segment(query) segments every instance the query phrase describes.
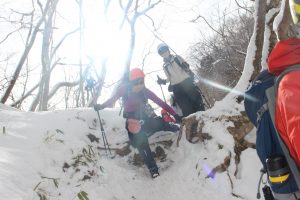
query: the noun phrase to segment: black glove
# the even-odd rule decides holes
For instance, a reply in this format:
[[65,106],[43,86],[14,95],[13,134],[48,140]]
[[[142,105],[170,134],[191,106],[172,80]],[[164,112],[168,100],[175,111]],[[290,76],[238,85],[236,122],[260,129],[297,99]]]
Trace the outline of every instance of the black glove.
[[174,117],[177,123],[181,123],[182,121],[182,117],[177,114],[175,115],[174,116]]
[[173,92],[173,86],[170,84],[169,83],[168,90],[169,92]]
[[97,111],[101,110],[105,108],[106,107],[102,105],[104,104],[95,104],[94,106],[94,110]]
[[161,79],[158,75],[157,79],[158,77],[157,82],[157,84],[162,85],[166,85],[166,81],[167,82],[165,79]]

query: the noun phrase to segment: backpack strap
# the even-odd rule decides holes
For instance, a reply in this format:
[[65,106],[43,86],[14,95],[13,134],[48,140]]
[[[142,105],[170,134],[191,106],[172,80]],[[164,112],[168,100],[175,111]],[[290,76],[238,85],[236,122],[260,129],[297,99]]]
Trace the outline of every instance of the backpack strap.
[[167,73],[169,77],[170,75],[171,77],[168,67],[167,69],[168,64],[166,63],[163,64],[163,70],[164,68]]
[[[271,119],[280,145],[286,158],[286,159],[291,171],[295,178],[295,180],[299,189],[300,189],[300,172],[298,167],[293,158],[292,158],[286,145],[283,141],[281,137],[276,128],[275,121],[275,115],[277,91],[279,84],[280,80],[282,79],[284,75],[290,72],[295,70],[300,69],[300,65],[294,65],[296,66],[292,66],[283,72],[282,72],[278,78],[276,78],[274,86],[271,87],[266,90],[266,95],[268,99],[268,107]],[[299,67],[294,67],[297,66]]]
[[179,60],[178,56],[176,55],[174,58],[174,60],[181,68],[185,70],[189,69],[189,67],[188,63],[181,63]]
[[174,58],[174,60],[177,64],[179,66],[189,75],[193,78],[195,77],[195,74],[190,70],[189,65],[189,64],[185,62],[181,63],[179,60],[178,56],[176,55]]
[[256,115],[257,113],[257,117],[256,120],[257,118],[256,122],[258,126],[259,124],[259,123],[263,115],[267,110],[268,112],[268,103],[264,103],[266,104],[263,104],[257,112]]

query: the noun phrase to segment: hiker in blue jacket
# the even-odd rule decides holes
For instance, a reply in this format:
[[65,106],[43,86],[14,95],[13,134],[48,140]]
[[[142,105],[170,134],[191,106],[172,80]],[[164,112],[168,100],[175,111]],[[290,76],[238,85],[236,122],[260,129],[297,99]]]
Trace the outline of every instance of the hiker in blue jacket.
[[205,111],[204,105],[200,91],[198,87],[194,83],[194,76],[193,72],[189,68],[189,64],[181,57],[177,55],[175,56],[171,54],[168,45],[163,43],[158,46],[158,54],[162,57],[164,62],[163,67],[167,79],[162,79],[158,77],[157,83],[165,85],[167,81],[170,83],[169,87],[169,91],[172,91],[177,102],[182,111],[183,117],[187,116],[198,111]]

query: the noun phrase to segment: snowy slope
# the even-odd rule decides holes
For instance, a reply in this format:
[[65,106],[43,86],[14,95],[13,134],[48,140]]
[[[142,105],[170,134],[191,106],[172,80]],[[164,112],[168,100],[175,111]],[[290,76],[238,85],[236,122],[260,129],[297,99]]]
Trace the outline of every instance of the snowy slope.
[[[219,173],[212,179],[207,177],[213,167],[223,162],[224,157],[233,151],[232,146],[233,140],[226,130],[227,123],[221,120],[209,124],[209,116],[220,114],[215,110],[211,110],[201,114],[207,117],[207,123],[204,128],[214,139],[202,143],[192,144],[187,142],[183,136],[178,148],[174,141],[178,138],[175,133],[160,132],[150,137],[151,148],[154,149],[158,140],[170,140],[174,142],[170,148],[165,149],[167,156],[167,160],[163,162],[157,161],[162,175],[154,180],[150,178],[145,166],[136,166],[132,164],[134,150],[128,155],[123,157],[113,154],[112,158],[106,156],[105,151],[98,147],[103,147],[96,113],[90,109],[78,109],[63,111],[32,113],[18,111],[9,109],[1,104],[0,111],[0,199],[25,200],[39,199],[44,196],[48,199],[59,199],[63,200],[78,199],[78,193],[85,191],[90,200],[130,200],[134,199],[143,200],[179,200],[184,199],[188,200],[209,199],[240,199],[234,196],[239,196],[244,199],[256,199],[256,193],[260,164],[257,158],[255,150],[249,149],[243,152],[237,178],[233,176],[235,168],[232,163],[227,172]],[[114,110],[101,111],[101,115],[104,119],[106,134],[112,149],[124,147],[127,141],[127,134],[123,127],[124,119],[118,116],[118,111]],[[99,143],[93,142],[87,137],[90,133],[99,138]],[[222,144],[225,148],[218,148],[218,144]]]

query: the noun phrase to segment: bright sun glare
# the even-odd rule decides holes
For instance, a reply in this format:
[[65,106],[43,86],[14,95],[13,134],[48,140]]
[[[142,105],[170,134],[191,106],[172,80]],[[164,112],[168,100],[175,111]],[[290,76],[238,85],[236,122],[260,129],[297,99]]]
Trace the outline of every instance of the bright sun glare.
[[83,56],[85,56],[93,59],[95,66],[100,67],[103,60],[107,59],[107,67],[109,67],[108,74],[121,74],[123,70],[124,64],[128,49],[128,45],[129,41],[128,39],[128,35],[125,31],[120,29],[121,20],[114,15],[108,17],[104,15],[103,9],[96,8],[95,5],[91,10],[90,8],[86,14],[85,12],[85,17],[83,49]]

